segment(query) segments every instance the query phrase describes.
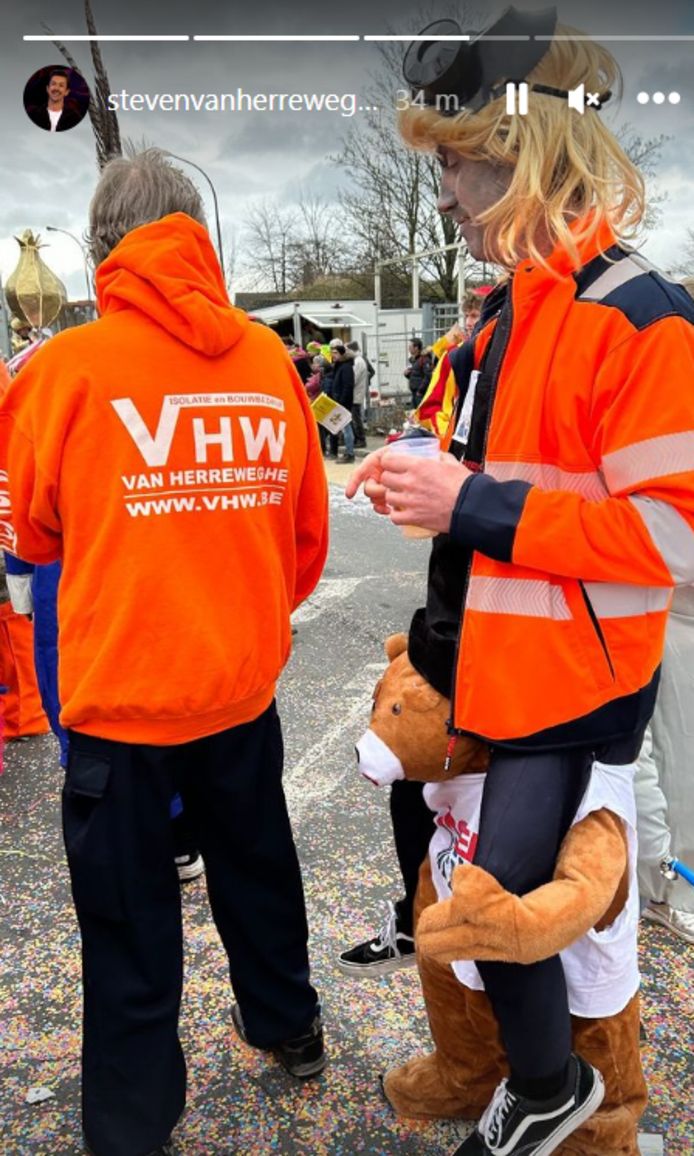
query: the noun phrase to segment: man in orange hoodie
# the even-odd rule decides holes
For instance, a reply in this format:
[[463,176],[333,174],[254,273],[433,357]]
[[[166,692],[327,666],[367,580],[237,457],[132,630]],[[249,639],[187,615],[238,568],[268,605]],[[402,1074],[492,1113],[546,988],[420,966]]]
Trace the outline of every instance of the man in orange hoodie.
[[320,1010],[309,976],[306,920],[301,877],[282,788],[282,735],[274,700],[275,684],[291,650],[290,612],[316,587],[327,552],[327,489],[315,424],[301,383],[277,335],[230,305],[196,188],[155,150],[107,164],[91,204],[90,221],[100,320],[59,335],[37,354],[9,388],[0,415],[18,552],[30,562],[63,561],[59,599],[61,720],[70,732],[70,755],[63,796],[63,823],[73,894],[82,935],[84,979],[83,1122],[87,1145],[96,1156],[131,1156],[170,1151],[169,1137],[185,1106],[185,1065],[177,1031],[182,975],[181,903],[171,847],[170,799],[178,788],[206,863],[210,904],[227,953],[235,996],[234,1027],[248,1043],[274,1052],[292,1074],[308,1078],[325,1066]]

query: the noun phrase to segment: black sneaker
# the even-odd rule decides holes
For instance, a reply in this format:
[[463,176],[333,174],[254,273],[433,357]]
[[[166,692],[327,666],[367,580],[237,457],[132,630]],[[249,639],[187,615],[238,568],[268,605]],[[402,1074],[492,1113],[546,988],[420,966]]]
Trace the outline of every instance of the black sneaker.
[[600,1073],[580,1057],[573,1054],[570,1059],[570,1072],[566,1087],[552,1099],[540,1102],[518,1096],[509,1090],[507,1080],[502,1081],[479,1122],[476,1130],[456,1151],[455,1156],[470,1156],[484,1153],[490,1156],[548,1156],[558,1148],[560,1144],[595,1112],[602,1102],[605,1092],[603,1079]]
[[485,1145],[477,1129],[475,1129],[461,1146],[456,1149],[452,1156],[459,1156],[460,1153],[464,1153],[464,1156],[489,1156],[490,1151]]
[[337,965],[341,971],[349,975],[378,976],[388,974],[400,968],[414,966],[416,962],[415,946],[413,936],[405,934],[398,929],[398,918],[396,909],[393,903],[388,901],[389,915],[377,936],[340,954]]
[[[301,1079],[309,1079],[321,1073],[326,1064],[321,1015],[319,1010],[307,1032],[300,1036],[271,1047],[259,1049],[272,1052],[290,1074]],[[233,1004],[231,1012],[232,1023],[240,1039],[249,1046],[256,1047],[247,1038],[240,1010],[237,1004]]]

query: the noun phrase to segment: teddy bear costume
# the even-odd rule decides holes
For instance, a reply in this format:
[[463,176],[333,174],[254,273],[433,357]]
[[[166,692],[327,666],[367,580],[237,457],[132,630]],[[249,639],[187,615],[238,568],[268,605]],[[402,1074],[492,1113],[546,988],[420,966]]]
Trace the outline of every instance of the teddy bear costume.
[[[556,1150],[566,1156],[637,1156],[637,1123],[647,1100],[640,1060],[638,974],[626,960],[634,958],[633,942],[638,916],[635,864],[633,796],[625,768],[598,767],[562,847],[553,882],[521,897],[506,892],[487,872],[470,865],[475,845],[475,817],[488,757],[487,748],[476,740],[459,737],[446,768],[448,700],[415,671],[406,654],[407,636],[397,634],[386,642],[390,664],[376,689],[371,726],[358,745],[360,771],[375,782],[391,782],[402,777],[427,781],[425,795],[436,816],[436,830],[422,868],[416,907],[417,959],[435,1050],[385,1075],[385,1094],[398,1113],[421,1118],[478,1116],[508,1069],[499,1030],[472,958],[529,964],[560,951],[569,989],[574,1049],[600,1070],[607,1089],[599,1110]],[[466,818],[460,811],[460,800],[472,803]]]

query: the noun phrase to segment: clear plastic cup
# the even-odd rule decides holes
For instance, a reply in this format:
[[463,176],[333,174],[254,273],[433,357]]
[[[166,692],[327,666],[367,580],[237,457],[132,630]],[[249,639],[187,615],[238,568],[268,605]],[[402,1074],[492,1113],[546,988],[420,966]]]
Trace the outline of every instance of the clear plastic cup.
[[[437,458],[441,452],[438,438],[433,435],[418,435],[402,438],[388,444],[388,452],[407,454],[418,457]],[[405,525],[400,527],[404,536],[409,539],[427,539],[436,536],[436,531],[413,525]]]

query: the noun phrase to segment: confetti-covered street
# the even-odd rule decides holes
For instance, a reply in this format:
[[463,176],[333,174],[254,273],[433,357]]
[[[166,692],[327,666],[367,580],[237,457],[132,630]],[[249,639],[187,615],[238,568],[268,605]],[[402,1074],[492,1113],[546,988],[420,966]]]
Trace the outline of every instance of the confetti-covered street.
[[[372,685],[384,663],[382,641],[389,632],[407,627],[412,611],[423,600],[427,544],[406,542],[392,526],[372,516],[362,501],[349,507],[333,484],[333,545],[322,586],[297,615],[295,650],[279,696],[286,738],[286,787],[296,831],[308,900],[314,979],[323,1000],[329,1063],[322,1078],[298,1086],[275,1062],[239,1043],[230,1026],[230,995],[225,958],[210,918],[203,878],[185,887],[186,977],[181,1032],[189,1066],[188,1110],[175,1136],[183,1156],[351,1156],[360,1152],[372,1156],[447,1156],[468,1130],[463,1124],[414,1125],[397,1121],[379,1094],[378,1073],[428,1047],[427,1023],[414,968],[372,981],[347,979],[334,967],[337,953],[378,928],[385,899],[398,897],[397,866],[389,830],[386,796],[362,783],[355,770],[353,743],[367,724]],[[70,901],[59,826],[60,777],[54,740],[47,736],[7,747],[5,775],[0,779],[1,980],[0,1009],[0,1152],[5,1156],[77,1156],[83,1151],[79,1117],[80,973],[78,932]],[[644,1058],[652,1097],[643,1132],[663,1136],[666,1156],[690,1156],[694,1152],[692,1000],[692,949],[651,924],[641,934],[644,981]],[[47,1088],[52,1096],[37,1104],[26,1103],[30,1088]]]

